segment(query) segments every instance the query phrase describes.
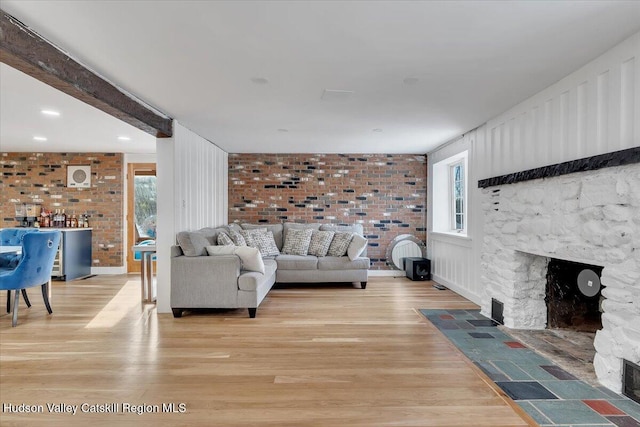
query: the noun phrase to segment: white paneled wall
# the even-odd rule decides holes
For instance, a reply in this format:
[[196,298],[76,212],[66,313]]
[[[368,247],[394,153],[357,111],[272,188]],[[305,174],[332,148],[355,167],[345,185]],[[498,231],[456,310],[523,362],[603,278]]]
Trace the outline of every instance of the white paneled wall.
[[433,164],[465,150],[469,150],[469,224],[466,238],[433,232],[432,223],[428,224],[428,256],[431,260],[434,279],[478,304],[484,291],[480,284],[480,258],[484,235],[483,228],[484,220],[480,203],[480,192],[476,185],[478,180],[629,148],[640,146],[640,34],[639,32],[555,84],[517,105],[473,131],[428,155],[429,168],[428,213],[429,222],[433,217]]
[[175,136],[176,144],[174,170],[175,190],[175,223],[176,231],[193,230],[208,226],[217,226],[227,223],[227,162],[228,154],[210,142],[178,124],[175,128]]
[[207,226],[215,226],[227,223],[228,200],[227,189],[228,170],[227,153],[210,142],[174,121],[174,138],[162,139],[157,140],[158,220],[157,305],[159,313],[170,313],[170,247],[175,244],[176,233],[180,231],[194,230]]
[[640,62],[640,32],[575,72],[490,121],[486,125],[486,143],[476,151],[480,160],[479,179],[487,178],[633,147],[640,145]]
[[[480,192],[477,188],[477,172],[478,166],[474,161],[474,150],[477,145],[477,139],[484,139],[484,126],[467,134],[463,137],[428,155],[428,171],[429,175],[428,184],[428,223],[427,256],[432,262],[432,271],[433,279],[480,305],[482,290],[478,279],[479,275],[480,250],[482,239],[482,226],[477,217],[475,207],[479,202]],[[468,161],[467,166],[469,215],[467,217],[467,236],[437,232],[433,232],[434,210],[434,191],[433,165],[438,162],[454,156],[464,151],[468,151]]]

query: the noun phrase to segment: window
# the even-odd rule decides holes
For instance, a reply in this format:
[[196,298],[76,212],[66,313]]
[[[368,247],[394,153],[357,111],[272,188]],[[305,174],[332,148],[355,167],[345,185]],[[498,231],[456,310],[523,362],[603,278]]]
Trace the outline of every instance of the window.
[[468,202],[467,198],[468,160],[468,151],[464,151],[433,164],[432,193],[433,197],[432,202],[433,232],[447,233],[466,236],[468,228]]
[[450,195],[451,199],[451,229],[457,232],[462,232],[465,228],[465,209],[464,198],[465,190],[464,167],[464,163],[461,161],[450,166],[450,183],[449,187],[451,191]]

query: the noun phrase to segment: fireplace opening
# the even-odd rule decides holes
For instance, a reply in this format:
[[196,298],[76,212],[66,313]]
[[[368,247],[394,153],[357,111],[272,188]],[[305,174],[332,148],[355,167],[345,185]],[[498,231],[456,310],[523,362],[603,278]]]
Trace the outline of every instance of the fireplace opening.
[[588,332],[593,333],[602,328],[601,315],[601,302],[602,298],[600,286],[600,278],[603,267],[596,266],[556,259],[551,259],[548,265],[545,301],[547,308],[547,329],[569,329],[579,332]]
[[640,404],[640,366],[637,365],[629,361],[624,360],[623,367],[623,394],[630,398]]

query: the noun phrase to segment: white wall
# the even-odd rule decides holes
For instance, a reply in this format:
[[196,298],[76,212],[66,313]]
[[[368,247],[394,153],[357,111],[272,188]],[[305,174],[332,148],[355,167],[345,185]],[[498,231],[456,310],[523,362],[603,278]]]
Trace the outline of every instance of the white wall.
[[194,230],[207,226],[215,226],[227,223],[228,185],[228,154],[209,141],[201,137],[174,121],[173,138],[157,139],[158,232],[157,241],[158,248],[157,277],[157,305],[159,314],[170,312],[170,247],[175,244],[176,232]]
[[[477,174],[478,166],[474,161],[474,151],[478,139],[484,138],[484,126],[466,134],[461,138],[433,152],[428,155],[428,223],[427,256],[432,262],[432,269],[433,279],[478,304],[481,302],[482,291],[478,277],[479,271],[480,249],[482,245],[482,230],[476,214],[477,201],[480,193],[477,187]],[[433,208],[435,203],[448,203],[448,197],[438,197],[438,193],[442,192],[443,188],[435,188],[433,176],[434,164],[458,154],[468,150],[467,175],[467,200],[469,212],[467,216],[466,236],[438,232],[434,230],[434,223],[437,219]]]
[[[482,292],[480,282],[480,258],[484,236],[483,231],[484,218],[482,213],[478,180],[623,149],[640,146],[640,33],[637,33],[560,81],[510,109],[463,137],[428,154],[429,169],[428,238],[428,256],[431,260],[434,279],[480,305]],[[431,221],[433,214],[432,164],[465,150],[469,150],[469,226],[466,238],[434,233]]]
[[480,160],[479,179],[486,178],[629,148],[640,145],[640,33],[638,33],[553,85],[491,120],[487,123],[485,144],[477,146],[476,154]]

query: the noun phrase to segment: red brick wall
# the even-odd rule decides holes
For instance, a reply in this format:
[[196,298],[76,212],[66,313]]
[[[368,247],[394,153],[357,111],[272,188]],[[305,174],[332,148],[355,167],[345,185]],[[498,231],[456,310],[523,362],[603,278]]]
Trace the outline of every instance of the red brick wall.
[[363,223],[365,235],[369,239],[368,255],[372,261],[372,269],[389,269],[385,255],[388,244],[396,235],[408,233],[426,241],[426,157],[421,155],[392,155],[370,154],[345,155],[339,154],[229,154],[229,222],[272,223],[278,222]]
[[[124,201],[124,193],[123,154],[117,153],[0,153],[0,164],[2,175],[0,182],[1,197],[0,210],[1,220],[0,227],[12,227],[18,225],[14,218],[14,206],[16,202],[42,204],[47,210],[64,209],[66,213],[76,214],[88,213],[93,237],[92,251],[93,265],[97,267],[118,267],[124,265],[123,205]],[[67,165],[91,165],[91,187],[82,189],[67,188]],[[100,249],[98,244],[115,245],[107,250]]]

